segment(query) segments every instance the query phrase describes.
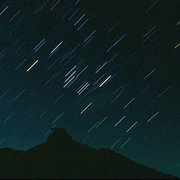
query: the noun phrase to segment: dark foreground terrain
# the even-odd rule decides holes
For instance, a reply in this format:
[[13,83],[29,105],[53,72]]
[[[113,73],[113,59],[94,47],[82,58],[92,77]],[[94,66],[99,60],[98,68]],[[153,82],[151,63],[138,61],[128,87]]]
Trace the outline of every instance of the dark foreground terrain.
[[155,170],[139,164],[128,159],[108,149],[101,149],[97,150],[84,145],[74,141],[68,133],[63,129],[57,129],[48,139],[45,143],[40,145],[25,152],[21,151],[17,151],[10,149],[4,149],[0,150],[0,178],[16,178],[14,179],[24,178],[28,179],[33,178],[83,178],[96,178],[111,179],[115,178],[122,179],[176,179],[169,175],[159,172]]

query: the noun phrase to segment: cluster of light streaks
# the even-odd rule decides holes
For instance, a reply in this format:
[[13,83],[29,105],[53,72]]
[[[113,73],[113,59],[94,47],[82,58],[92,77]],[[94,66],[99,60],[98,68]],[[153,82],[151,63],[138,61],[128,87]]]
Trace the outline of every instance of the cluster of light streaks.
[[[113,0],[110,7],[108,1],[57,0],[51,1],[47,0],[39,1],[21,1],[14,2],[10,0],[0,3],[1,38],[0,51],[0,76],[2,84],[0,88],[1,120],[2,125],[0,128],[1,132],[0,147],[6,146],[18,149],[26,149],[43,141],[51,132],[50,127],[66,127],[72,134],[75,139],[95,147],[107,147],[131,157],[135,157],[136,153],[140,151],[141,144],[145,144],[145,151],[149,151],[151,143],[161,145],[164,149],[163,138],[171,136],[175,139],[172,143],[180,148],[177,144],[179,125],[177,120],[180,106],[178,99],[180,86],[179,65],[179,36],[180,15],[175,14],[177,3],[173,2],[172,5],[159,1],[125,1]],[[137,148],[132,152],[128,152],[136,144]],[[27,141],[27,133],[31,140]],[[169,141],[166,146],[171,146]],[[23,135],[20,139],[19,134]]]

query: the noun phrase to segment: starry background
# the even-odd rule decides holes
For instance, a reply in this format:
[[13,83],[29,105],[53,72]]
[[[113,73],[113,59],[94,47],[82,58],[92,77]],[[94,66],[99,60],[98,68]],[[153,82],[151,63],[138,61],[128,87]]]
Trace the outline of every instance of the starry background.
[[8,147],[16,149],[25,150],[45,141],[51,132],[50,127],[65,127],[75,140],[96,148],[109,148],[135,161],[167,173],[180,176],[180,125],[179,121],[180,109],[180,17],[179,9],[180,1],[152,0],[111,0],[9,0],[5,1],[1,0],[0,5],[0,106],[0,148]]

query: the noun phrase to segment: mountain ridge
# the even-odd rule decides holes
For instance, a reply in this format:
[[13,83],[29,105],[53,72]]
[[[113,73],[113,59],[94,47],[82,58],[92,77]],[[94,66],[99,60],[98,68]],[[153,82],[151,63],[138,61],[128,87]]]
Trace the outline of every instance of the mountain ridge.
[[166,174],[137,163],[109,149],[104,148],[98,149],[94,149],[88,146],[75,141],[73,139],[66,131],[65,129],[52,129],[56,131],[51,134],[46,142],[39,145],[26,151],[19,151],[11,149],[6,148],[0,150],[0,159],[1,163],[0,168],[0,178],[11,179],[23,178],[27,179],[31,178],[42,179],[42,178],[49,179],[176,179],[175,177]]

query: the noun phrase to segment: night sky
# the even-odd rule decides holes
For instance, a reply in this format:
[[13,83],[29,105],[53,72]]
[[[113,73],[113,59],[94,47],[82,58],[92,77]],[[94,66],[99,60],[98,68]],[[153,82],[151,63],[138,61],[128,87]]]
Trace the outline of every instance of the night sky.
[[109,148],[135,161],[167,173],[180,176],[180,51],[180,0],[168,0],[79,0],[0,0],[0,7],[0,119],[0,148],[8,147],[22,150],[26,150],[45,141],[51,133],[50,127],[57,127],[66,128],[75,140],[96,148]]

